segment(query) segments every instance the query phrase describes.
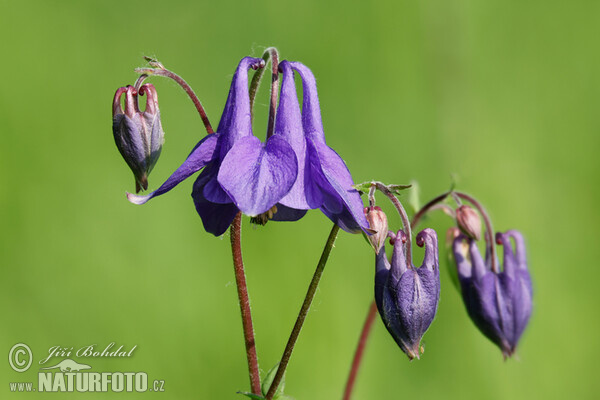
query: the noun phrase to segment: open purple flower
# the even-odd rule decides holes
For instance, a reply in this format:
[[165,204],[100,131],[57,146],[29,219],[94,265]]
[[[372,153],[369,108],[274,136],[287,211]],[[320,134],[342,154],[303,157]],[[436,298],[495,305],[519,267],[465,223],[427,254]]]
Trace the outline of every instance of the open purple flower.
[[226,104],[216,133],[208,135],[197,144],[184,162],[157,190],[145,196],[128,195],[128,199],[134,204],[142,204],[157,196],[162,195],[193,174],[203,169],[194,184],[192,195],[197,211],[201,217],[206,231],[218,236],[224,233],[231,223],[239,210],[252,217],[266,212],[287,194],[296,180],[298,165],[295,153],[286,140],[276,133],[263,144],[252,132],[250,104],[247,73],[249,68],[256,68],[264,66],[263,59],[246,57],[241,60],[234,75]]
[[436,232],[429,228],[422,231],[417,235],[416,242],[421,247],[425,246],[425,254],[423,263],[420,268],[415,268],[411,259],[407,266],[405,251],[407,235],[400,229],[395,236],[390,232],[393,249],[392,259],[390,264],[384,251],[380,251],[376,256],[375,299],[379,313],[386,327],[396,342],[411,360],[419,357],[421,353],[420,344],[422,337],[434,319],[437,309],[440,291],[439,268],[437,238]]
[[[298,162],[298,177],[289,192],[279,201],[278,210],[283,210],[281,214],[277,213],[272,217],[275,221],[294,213],[299,217],[304,216],[305,210],[319,208],[329,218],[347,232],[356,233],[369,227],[363,212],[363,205],[359,192],[352,187],[354,183],[350,173],[342,158],[326,144],[321,117],[315,78],[310,69],[298,62],[283,61],[280,65],[283,76],[280,101],[276,118],[275,132],[285,138],[295,152]],[[297,97],[293,70],[300,74],[303,85],[303,104],[301,113]]]
[[[346,231],[354,233],[367,228],[368,224],[363,214],[363,205],[358,192],[352,186],[354,182],[344,162],[338,154],[326,145],[322,126],[315,80],[310,70],[300,63],[283,61],[280,66],[284,74],[274,133],[263,144],[252,132],[247,70],[264,66],[263,59],[247,57],[241,60],[235,73],[220,123],[215,134],[208,135],[197,144],[183,164],[155,191],[145,196],[128,194],[128,199],[134,204],[142,204],[157,196],[164,194],[196,172],[203,170],[194,183],[192,195],[197,211],[201,217],[206,230],[217,236],[225,232],[239,210],[252,217],[266,215],[276,221],[292,221],[300,219],[309,209],[319,208],[333,221]],[[303,79],[304,97],[302,112],[297,98],[293,70],[297,71]]]
[[[532,288],[530,276],[528,272],[523,237],[518,231],[512,230],[503,233],[496,233],[496,242],[504,247],[504,267],[502,272],[494,272],[491,267],[491,256],[488,252],[484,261],[474,240],[461,235],[454,240],[453,249],[464,301],[468,314],[480,331],[493,342],[500,347],[504,356],[508,357],[512,355],[527,324],[532,310]],[[514,254],[510,241],[511,237],[515,243],[515,250]],[[465,241],[469,247],[464,246]]]

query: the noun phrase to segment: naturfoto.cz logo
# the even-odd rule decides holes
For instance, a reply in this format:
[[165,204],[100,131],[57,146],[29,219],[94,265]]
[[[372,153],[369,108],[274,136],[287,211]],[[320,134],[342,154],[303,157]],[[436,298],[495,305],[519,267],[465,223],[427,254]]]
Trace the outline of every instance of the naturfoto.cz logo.
[[[86,358],[109,357],[130,357],[137,346],[127,349],[122,346],[116,348],[114,341],[102,350],[98,350],[96,345],[85,346],[76,350],[73,348],[54,346],[48,350],[48,356],[38,362],[41,367],[39,368],[37,386],[32,382],[9,382],[10,392],[129,392],[164,391],[164,380],[152,380],[150,387],[147,372],[95,372],[90,364],[78,362],[70,358],[66,358],[49,366],[43,366],[51,359],[57,357],[75,357]],[[27,371],[32,366],[33,352],[25,343],[18,343],[9,350],[9,363],[13,370],[20,373]]]

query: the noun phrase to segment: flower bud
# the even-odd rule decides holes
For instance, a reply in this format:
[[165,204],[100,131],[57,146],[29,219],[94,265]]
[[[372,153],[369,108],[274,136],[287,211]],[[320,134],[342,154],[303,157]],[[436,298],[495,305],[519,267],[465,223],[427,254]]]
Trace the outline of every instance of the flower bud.
[[466,236],[476,240],[480,240],[481,236],[481,220],[479,214],[472,208],[466,205],[462,205],[456,209],[456,218],[458,226],[460,229]]
[[[139,111],[138,100],[138,92],[131,86],[119,88],[116,92],[113,101],[113,131],[115,142],[121,154],[134,174],[136,186],[136,193],[142,189],[146,190],[148,186],[148,175],[158,160],[164,141],[164,134],[161,123],[156,90],[152,84],[145,84],[139,88],[139,95],[146,95],[146,106],[143,112]],[[121,98],[125,93],[125,110],[121,104]]]
[[367,237],[371,245],[377,254],[384,245],[388,234],[388,223],[386,214],[377,206],[372,207],[365,207],[364,212],[370,228],[373,233]]
[[410,239],[400,230],[393,238],[393,253],[390,264],[384,251],[380,251],[376,257],[375,300],[381,317],[387,329],[401,349],[411,359],[419,357],[423,350],[420,344],[422,337],[434,319],[438,305],[440,289],[438,251],[436,233],[431,229],[426,229],[418,233],[416,243],[421,247],[425,246],[425,254],[423,263],[421,267],[415,268],[411,260],[406,261],[405,248]]
[[[527,267],[524,240],[519,232],[512,230],[503,234],[497,233],[496,242],[504,247],[504,267],[502,271],[494,271],[491,266],[491,255],[487,253],[484,261],[474,240],[461,235],[454,240],[454,254],[462,290],[462,295],[468,314],[480,331],[500,348],[505,358],[513,354],[520,338],[527,325],[532,309],[532,287],[531,280]],[[468,246],[468,254],[465,254],[464,241]],[[514,252],[513,246],[510,239],[514,240]]]

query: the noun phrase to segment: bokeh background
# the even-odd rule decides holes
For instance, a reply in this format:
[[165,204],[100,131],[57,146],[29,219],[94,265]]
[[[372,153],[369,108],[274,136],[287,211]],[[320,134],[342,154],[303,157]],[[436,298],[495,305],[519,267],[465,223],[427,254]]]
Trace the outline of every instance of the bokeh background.
[[[458,188],[478,197],[491,213],[496,230],[519,228],[527,239],[529,263],[534,282],[534,313],[515,358],[504,362],[499,351],[473,327],[442,264],[442,295],[437,317],[424,339],[425,353],[420,361],[409,362],[377,319],[356,386],[354,399],[407,398],[434,399],[588,399],[597,397],[600,348],[598,336],[598,226],[600,58],[598,50],[600,3],[589,1],[392,1],[351,3],[316,1],[79,2],[75,1],[0,1],[1,72],[0,101],[0,351],[6,355],[14,343],[26,342],[34,351],[34,368],[19,375],[5,361],[0,367],[0,398],[11,398],[7,382],[36,380],[38,362],[51,346],[138,345],[131,359],[87,359],[96,371],[146,371],[150,379],[164,379],[166,393],[98,394],[94,398],[236,399],[249,387],[228,235],[218,238],[204,232],[190,197],[192,179],[143,207],[127,203],[124,192],[134,190],[133,177],[115,147],[111,131],[111,101],[116,88],[135,82],[134,67],[144,66],[142,55],[154,56],[186,79],[200,96],[216,127],[236,64],[245,55],[260,56],[267,46],[278,46],[283,59],[303,61],[317,76],[327,142],[345,159],[356,181],[376,179],[389,183],[418,182],[421,202],[447,190],[455,180]],[[340,399],[357,340],[373,291],[374,255],[361,236],[340,235],[288,370],[286,392],[297,399]],[[271,223],[257,229],[244,220],[243,243],[261,369],[265,372],[278,361],[332,223],[314,210],[298,223]],[[155,77],[166,138],[162,156],[149,179],[155,189],[180,163],[205,132],[192,104],[175,83]],[[269,91],[264,83],[256,105],[255,134],[264,139]],[[426,221],[443,238],[451,222],[441,214]],[[37,393],[13,395],[20,398],[51,396]],[[390,214],[391,227],[398,228],[399,219]],[[83,398],[89,395],[65,394],[60,398]]]

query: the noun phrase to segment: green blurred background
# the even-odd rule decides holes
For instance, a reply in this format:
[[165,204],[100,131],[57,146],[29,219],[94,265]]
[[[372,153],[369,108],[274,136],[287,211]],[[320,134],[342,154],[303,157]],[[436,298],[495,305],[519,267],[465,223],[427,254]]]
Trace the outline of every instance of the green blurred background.
[[[51,346],[138,345],[133,357],[126,359],[88,359],[95,371],[145,371],[151,379],[165,379],[165,393],[97,394],[93,398],[237,399],[236,391],[249,389],[228,235],[218,238],[204,232],[190,198],[191,178],[167,195],[142,207],[127,203],[124,192],[134,190],[132,175],[115,147],[111,131],[111,101],[116,88],[133,83],[144,55],[154,56],[189,81],[201,98],[216,127],[236,64],[245,55],[261,56],[264,47],[277,46],[283,58],[305,62],[317,77],[327,142],[343,156],[356,181],[376,179],[390,183],[419,182],[421,201],[448,190],[454,173],[460,189],[478,197],[490,211],[496,230],[520,229],[527,239],[529,263],[534,282],[534,313],[515,358],[504,362],[500,352],[473,327],[443,265],[439,314],[424,338],[426,352],[420,361],[409,362],[377,319],[356,386],[355,398],[492,399],[595,398],[598,390],[598,224],[600,121],[598,116],[600,3],[591,1],[399,1],[351,3],[316,1],[77,2],[47,1],[0,1],[1,72],[0,101],[0,316],[0,352],[6,355],[13,344],[24,341],[34,351],[34,369],[16,374],[5,361],[1,367],[0,398],[11,398],[7,382],[37,380],[37,362]],[[288,369],[286,392],[297,399],[340,399],[359,333],[373,292],[374,255],[361,237],[341,234]],[[257,229],[244,220],[243,243],[261,370],[266,371],[278,361],[332,223],[314,210],[298,223],[271,223]],[[155,77],[167,143],[149,182],[155,189],[181,162],[205,132],[192,104],[175,83]],[[256,105],[255,134],[264,139],[268,94],[264,83]],[[439,214],[426,221],[443,238],[451,221]],[[66,394],[60,398],[86,398],[90,395]],[[14,397],[58,397],[39,393]],[[393,228],[398,228],[398,217],[390,217]]]

